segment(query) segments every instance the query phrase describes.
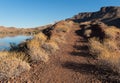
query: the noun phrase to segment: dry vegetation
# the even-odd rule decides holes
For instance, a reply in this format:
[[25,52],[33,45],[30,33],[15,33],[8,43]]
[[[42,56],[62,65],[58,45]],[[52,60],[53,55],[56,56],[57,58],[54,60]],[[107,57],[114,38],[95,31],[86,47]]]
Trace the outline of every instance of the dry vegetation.
[[18,54],[20,53],[15,53],[9,52],[5,51],[7,52],[0,52],[0,79],[5,79],[18,76],[20,75],[20,73],[27,71],[31,70],[30,69],[30,65],[25,61],[25,58],[24,58],[22,53]]
[[49,60],[49,56],[48,55],[56,51],[57,49],[58,51],[58,46],[55,42],[51,40],[47,40],[47,36],[45,36],[42,32],[38,34],[34,36],[35,37],[31,40],[26,42],[28,50],[28,54],[30,55],[32,61],[40,61],[47,62]]
[[56,42],[52,41],[49,41],[41,45],[41,46],[45,51],[46,52],[51,54],[60,49],[59,48],[59,47]]
[[59,32],[57,33],[62,32],[69,32],[70,29],[68,28],[72,27],[73,23],[72,21],[61,21],[55,24],[55,28],[56,32]]
[[[58,50],[59,50],[59,46],[65,38],[64,39],[65,33],[67,33],[69,30],[69,24],[70,24],[72,23],[66,24],[68,23],[64,21],[62,22],[61,22],[55,25],[53,30],[47,31],[47,33],[50,32],[53,34],[49,36],[44,34],[45,33],[39,32],[38,34],[34,35],[33,39],[27,40],[26,42],[19,44],[21,45],[15,46],[15,49],[11,49],[10,51],[4,51],[0,52],[0,79],[5,79],[13,77],[19,76],[19,74],[25,71],[29,71],[30,69],[30,65],[29,63],[33,62],[42,61],[46,63],[46,61],[47,63],[50,57],[49,55],[50,55],[54,53]],[[14,45],[11,46],[14,48]],[[56,41],[57,36],[58,38]]]
[[33,39],[27,42],[28,53],[31,58],[32,61],[39,61],[40,60],[46,62],[48,61],[48,56],[46,52],[45,54],[45,52],[41,47],[42,43],[43,42],[38,40],[38,39]]
[[113,27],[107,27],[109,28],[105,29],[105,37],[103,41],[101,41],[97,38],[91,38],[89,41],[90,51],[92,55],[98,59],[97,64],[98,65],[102,67],[109,68],[113,70],[115,72],[120,73],[120,52],[119,41],[119,37],[120,29],[116,28],[112,26]]
[[54,25],[54,32],[52,32],[51,31],[52,35],[50,39],[59,44],[59,43],[62,44],[60,43],[65,43],[66,39],[65,37],[65,33],[69,32],[70,28],[72,28],[74,23],[71,21],[61,21],[57,23]]

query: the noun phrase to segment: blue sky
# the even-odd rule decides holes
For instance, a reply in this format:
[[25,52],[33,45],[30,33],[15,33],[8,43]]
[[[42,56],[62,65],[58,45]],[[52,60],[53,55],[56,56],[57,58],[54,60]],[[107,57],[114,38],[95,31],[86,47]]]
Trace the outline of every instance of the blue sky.
[[20,28],[24,28],[22,27],[28,28],[40,26],[45,25],[51,23],[55,23],[53,22],[58,21],[63,19],[63,20],[81,12],[88,12],[97,11],[103,6],[120,6],[120,0],[0,0],[0,26],[5,26],[9,27],[12,26]]

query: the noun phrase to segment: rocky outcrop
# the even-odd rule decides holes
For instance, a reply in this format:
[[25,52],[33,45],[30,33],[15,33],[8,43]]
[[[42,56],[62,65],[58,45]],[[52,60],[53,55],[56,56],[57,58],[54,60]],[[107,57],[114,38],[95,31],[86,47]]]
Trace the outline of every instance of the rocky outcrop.
[[119,27],[120,27],[120,7],[108,6],[110,7],[103,7],[99,10],[101,11],[94,12],[90,12],[80,13],[79,14],[74,16],[72,18],[66,19],[69,20],[73,20],[75,22],[83,22],[88,21],[99,20],[109,25],[113,25]]

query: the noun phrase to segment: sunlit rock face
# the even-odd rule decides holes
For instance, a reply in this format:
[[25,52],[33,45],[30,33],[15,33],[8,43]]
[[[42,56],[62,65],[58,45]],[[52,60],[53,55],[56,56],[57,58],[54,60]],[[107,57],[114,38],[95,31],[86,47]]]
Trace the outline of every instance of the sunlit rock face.
[[72,20],[76,22],[83,22],[88,21],[99,20],[109,25],[113,25],[119,27],[120,27],[120,7],[119,6],[115,7],[117,6],[110,6],[108,7],[102,7],[99,11],[95,12],[88,12],[80,13],[76,15],[71,18],[67,19],[68,20]]

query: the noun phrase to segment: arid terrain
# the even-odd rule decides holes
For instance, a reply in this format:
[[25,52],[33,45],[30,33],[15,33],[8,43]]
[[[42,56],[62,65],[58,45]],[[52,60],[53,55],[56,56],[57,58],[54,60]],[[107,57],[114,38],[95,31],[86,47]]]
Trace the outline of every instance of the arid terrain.
[[41,30],[38,30],[38,33],[32,38],[34,39],[27,40],[16,47],[16,49],[11,48],[11,50],[9,51],[4,51],[0,52],[0,77],[1,83],[120,83],[120,55],[119,57],[120,51],[120,26],[119,21],[120,15],[120,7],[103,7],[100,11],[92,13],[81,13],[71,18],[64,20],[58,22]]
[[52,26],[52,24],[50,24],[48,25],[43,26],[32,28],[20,28],[12,27],[8,27],[0,26],[0,38],[2,38],[8,36],[12,37],[18,35],[27,35],[36,34],[40,32],[42,30],[48,27]]

